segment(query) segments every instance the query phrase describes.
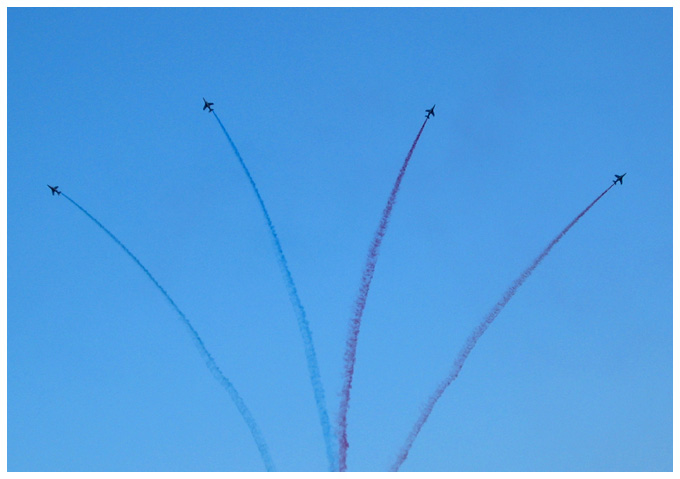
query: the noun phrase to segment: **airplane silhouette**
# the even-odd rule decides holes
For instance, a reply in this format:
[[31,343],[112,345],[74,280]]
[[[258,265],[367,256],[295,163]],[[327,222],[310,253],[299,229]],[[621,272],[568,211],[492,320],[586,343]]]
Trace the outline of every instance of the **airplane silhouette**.
[[434,111],[434,109],[436,105],[432,105],[434,106],[430,109],[426,109],[425,111],[427,112],[426,118],[430,118],[430,115],[435,116]]
[[59,190],[58,192],[58,186],[55,186],[53,187],[49,185],[47,185],[52,191],[52,193],[53,197],[56,192],[59,196],[61,193]]
[[208,112],[213,112],[213,109],[210,107],[215,103],[206,102],[208,101],[204,99],[206,98],[203,98],[204,102],[204,105],[203,110],[206,110],[206,108],[210,111]]
[[617,175],[615,174],[616,179],[612,181],[615,185],[618,181],[622,186],[622,182],[623,178],[627,173],[622,174],[624,175]]

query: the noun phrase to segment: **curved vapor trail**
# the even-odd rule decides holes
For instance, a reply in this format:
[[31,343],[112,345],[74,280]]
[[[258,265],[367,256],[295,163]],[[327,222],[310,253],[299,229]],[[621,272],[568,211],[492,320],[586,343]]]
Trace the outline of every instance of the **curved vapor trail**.
[[453,365],[448,375],[438,386],[425,405],[419,417],[408,436],[406,441],[390,471],[397,472],[408,456],[410,450],[422,427],[429,417],[435,405],[446,389],[458,376],[468,356],[480,338],[512,298],[516,292],[561,239],[614,185],[611,185],[602,193],[565,227],[548,245],[526,270],[514,281],[501,298],[468,338]]
[[124,250],[127,254],[145,273],[163,295],[178,314],[190,333],[193,341],[211,373],[227,391],[247,425],[256,444],[267,471],[274,471],[275,467],[264,438],[253,416],[234,386],[224,375],[191,323],[185,315],[178,307],[166,291],[151,274],[135,255],[112,233],[87,211],[62,191],[63,196],[87,216]]
[[347,420],[356,356],[358,337],[363,313],[376,265],[380,247],[387,228],[393,207],[403,178],[414,150],[427,122],[429,116],[422,125],[408,153],[400,170],[390,195],[370,247],[361,281],[361,285],[354,307],[354,314],[350,322],[344,357],[345,362],[343,387],[341,395],[338,422],[339,454],[340,471],[347,471],[346,461],[349,444],[347,438]]
[[312,335],[305,311],[300,299],[277,233],[258,188],[253,178],[233,141],[217,114],[212,112],[229,142],[252,187],[264,216],[275,245],[278,259],[284,274],[289,297],[295,313],[299,330],[303,341],[308,370],[313,389],[315,401],[322,429],[330,471],[337,471],[337,465],[326,402],[324,389],[321,380],[317,357],[313,342]]

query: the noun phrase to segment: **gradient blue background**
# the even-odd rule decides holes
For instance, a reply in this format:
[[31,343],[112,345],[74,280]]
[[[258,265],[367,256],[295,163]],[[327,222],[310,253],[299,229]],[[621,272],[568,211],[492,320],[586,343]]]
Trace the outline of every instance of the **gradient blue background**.
[[672,9],[117,9],[8,9],[7,219],[8,237],[7,465],[9,470],[197,470],[258,471],[264,468],[247,428],[223,389],[210,375],[174,311],[137,266],[96,225],[63,198],[51,196],[45,183],[56,185],[95,216],[141,260],[189,318],[258,421],[279,470],[325,470],[327,466],[301,341],[269,234],[252,190],[215,119],[201,109],[203,96],[212,101],[250,169],[271,214],[309,318],[333,423],[337,414],[345,337],[368,247],[396,174],[430,106],[438,104],[413,156],[384,241],[364,316],[349,418],[349,470],[386,470],[392,463],[422,405],[448,371],[463,342],[517,276],[565,226],[621,173],[629,173],[557,245],[478,343],[457,380],[439,402],[401,470],[410,471],[672,471]]

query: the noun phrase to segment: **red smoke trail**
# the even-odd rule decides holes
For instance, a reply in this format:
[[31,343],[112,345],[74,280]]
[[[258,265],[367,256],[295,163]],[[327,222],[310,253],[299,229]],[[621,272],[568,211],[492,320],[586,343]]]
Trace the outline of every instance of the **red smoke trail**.
[[533,262],[512,284],[490,312],[468,338],[463,348],[454,362],[449,375],[441,382],[427,402],[420,415],[407,438],[406,442],[390,470],[396,472],[407,458],[411,447],[422,427],[429,417],[435,405],[446,389],[458,376],[467,358],[479,339],[511,299],[519,288],[559,241],[614,185],[611,185],[601,194],[562,230]]
[[368,294],[375,269],[379,251],[400,186],[413,152],[427,122],[427,117],[417,135],[406,157],[395,182],[382,216],[381,220],[370,247],[364,272],[362,276],[360,289],[355,303],[354,314],[350,322],[349,332],[344,355],[345,363],[344,383],[342,388],[338,422],[339,450],[339,468],[341,472],[347,470],[346,458],[349,445],[347,438],[347,415],[349,407],[350,395],[356,358],[356,351],[362,316]]

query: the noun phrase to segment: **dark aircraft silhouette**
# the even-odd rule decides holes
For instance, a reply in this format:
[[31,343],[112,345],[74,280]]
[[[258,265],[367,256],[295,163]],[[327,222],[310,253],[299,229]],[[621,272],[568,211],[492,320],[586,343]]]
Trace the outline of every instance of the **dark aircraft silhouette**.
[[203,98],[204,102],[204,105],[203,110],[206,110],[206,108],[210,111],[208,112],[213,112],[213,109],[210,107],[215,103],[206,102],[208,101],[204,99],[206,98]]
[[59,196],[61,193],[59,190],[58,192],[58,186],[53,187],[49,185],[47,185],[52,191],[52,193],[53,197],[56,192]]
[[426,109],[425,111],[427,112],[426,118],[430,118],[430,114],[431,116],[435,116],[434,111],[435,105],[432,105],[434,106],[430,109]]
[[614,181],[613,179],[614,186],[618,181],[622,186],[622,181],[623,177],[628,173],[624,173],[623,175],[617,175],[615,174],[616,179]]

